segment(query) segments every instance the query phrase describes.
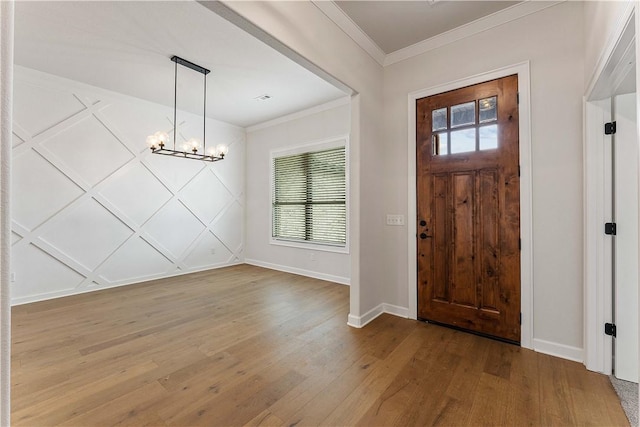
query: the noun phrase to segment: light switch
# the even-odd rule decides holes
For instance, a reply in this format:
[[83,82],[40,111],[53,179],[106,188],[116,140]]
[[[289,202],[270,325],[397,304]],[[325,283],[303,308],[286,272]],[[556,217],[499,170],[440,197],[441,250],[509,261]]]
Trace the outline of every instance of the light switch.
[[404,215],[392,214],[387,214],[386,219],[386,224],[392,226],[404,226],[405,222],[404,221]]

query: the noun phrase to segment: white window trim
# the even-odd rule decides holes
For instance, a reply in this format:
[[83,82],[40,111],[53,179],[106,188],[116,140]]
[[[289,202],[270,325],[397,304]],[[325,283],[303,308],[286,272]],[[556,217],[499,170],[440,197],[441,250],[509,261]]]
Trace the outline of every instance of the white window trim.
[[[349,135],[345,134],[325,139],[307,142],[298,145],[273,149],[270,153],[270,171],[269,175],[270,183],[269,188],[270,192],[269,199],[269,243],[272,245],[336,253],[349,254],[350,240],[350,217],[349,213],[350,201],[350,185],[349,166],[350,162],[349,147]],[[327,150],[341,147],[345,147],[345,175],[346,197],[345,203],[346,209],[346,238],[344,246],[340,245],[324,244],[292,240],[277,239],[273,237],[273,190],[274,158],[298,154],[309,152]]]

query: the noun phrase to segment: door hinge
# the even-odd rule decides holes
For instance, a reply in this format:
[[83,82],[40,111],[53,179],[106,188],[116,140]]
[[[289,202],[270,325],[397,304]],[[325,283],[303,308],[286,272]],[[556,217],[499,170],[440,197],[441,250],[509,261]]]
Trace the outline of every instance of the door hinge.
[[522,313],[519,313],[519,324],[522,325]]
[[522,245],[521,238],[519,238],[518,245],[520,251],[522,247]]
[[608,235],[615,235],[617,234],[617,230],[616,223],[605,223],[605,234]]
[[519,92],[517,92],[516,97],[517,104],[519,104]]
[[615,134],[616,132],[616,121],[612,121],[614,122],[605,123],[605,134],[608,135]]
[[605,334],[611,336],[616,337],[616,325],[612,323],[605,323]]
[[518,177],[522,176],[521,175],[521,167],[522,166],[518,165]]

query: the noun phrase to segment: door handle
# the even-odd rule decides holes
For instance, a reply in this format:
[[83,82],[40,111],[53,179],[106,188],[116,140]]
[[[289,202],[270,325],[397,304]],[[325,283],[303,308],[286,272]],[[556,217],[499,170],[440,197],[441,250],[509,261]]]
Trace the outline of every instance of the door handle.
[[419,236],[421,240],[422,239],[430,238],[433,236],[429,236],[425,233],[421,233]]

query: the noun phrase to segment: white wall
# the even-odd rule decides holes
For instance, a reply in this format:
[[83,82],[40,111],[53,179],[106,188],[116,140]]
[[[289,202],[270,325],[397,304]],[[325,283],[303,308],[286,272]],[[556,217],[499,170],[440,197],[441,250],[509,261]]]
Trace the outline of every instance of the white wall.
[[[225,5],[314,64],[352,88],[357,92],[352,101],[352,125],[350,143],[350,194],[351,198],[350,215],[351,260],[350,321],[355,325],[362,314],[384,302],[385,287],[391,285],[382,281],[382,273],[390,264],[387,254],[395,248],[387,246],[383,236],[384,212],[380,191],[385,177],[380,172],[386,160],[382,142],[382,99],[383,77],[382,67],[310,2],[260,2],[228,1]],[[203,2],[205,6],[215,8],[215,2]]]
[[247,238],[245,254],[246,262],[258,265],[348,284],[350,276],[350,254],[329,252],[312,249],[306,249],[270,244],[271,228],[270,216],[271,204],[270,173],[270,152],[346,135],[350,133],[350,104],[342,102],[342,105],[301,117],[297,114],[291,119],[254,130],[248,129],[247,142],[246,184],[247,188],[246,223]]
[[[224,161],[213,163],[151,155],[144,138],[155,130],[172,130],[173,109],[21,67],[16,67],[14,86],[12,197],[12,272],[15,276],[12,286],[12,303],[22,303],[83,292],[243,262],[244,174],[245,132],[241,128],[212,120],[207,120],[207,140],[211,143],[226,143],[231,147]],[[202,136],[202,118],[179,112],[178,123],[184,122],[178,131],[183,137]]]
[[[358,205],[351,225],[358,227],[359,243],[352,266],[351,316],[363,318],[370,309],[384,303],[401,307],[408,307],[407,250],[408,244],[405,227],[384,227],[385,213],[403,213],[407,216],[407,93],[529,60],[531,65],[531,94],[533,209],[534,343],[573,357],[582,351],[582,96],[584,84],[583,2],[567,2],[384,68],[384,82],[380,79],[378,66],[341,31],[308,2],[226,2],[229,7],[315,64],[360,92],[358,116],[353,115],[352,132],[359,133],[352,158],[358,181],[356,187]],[[380,98],[379,88],[384,85],[384,97]]]
[[[582,3],[566,2],[561,4],[385,68],[385,163],[382,173],[386,179],[380,189],[386,211],[406,213],[410,221],[412,213],[407,213],[407,94],[528,60],[531,68],[531,100],[533,211],[534,346],[541,343],[572,355],[580,354],[582,346],[582,107],[583,78]],[[386,284],[385,302],[402,306],[407,306],[407,267],[401,260],[407,257],[406,229],[386,227],[384,231],[390,254],[394,254],[394,262],[384,268],[382,279]]]

